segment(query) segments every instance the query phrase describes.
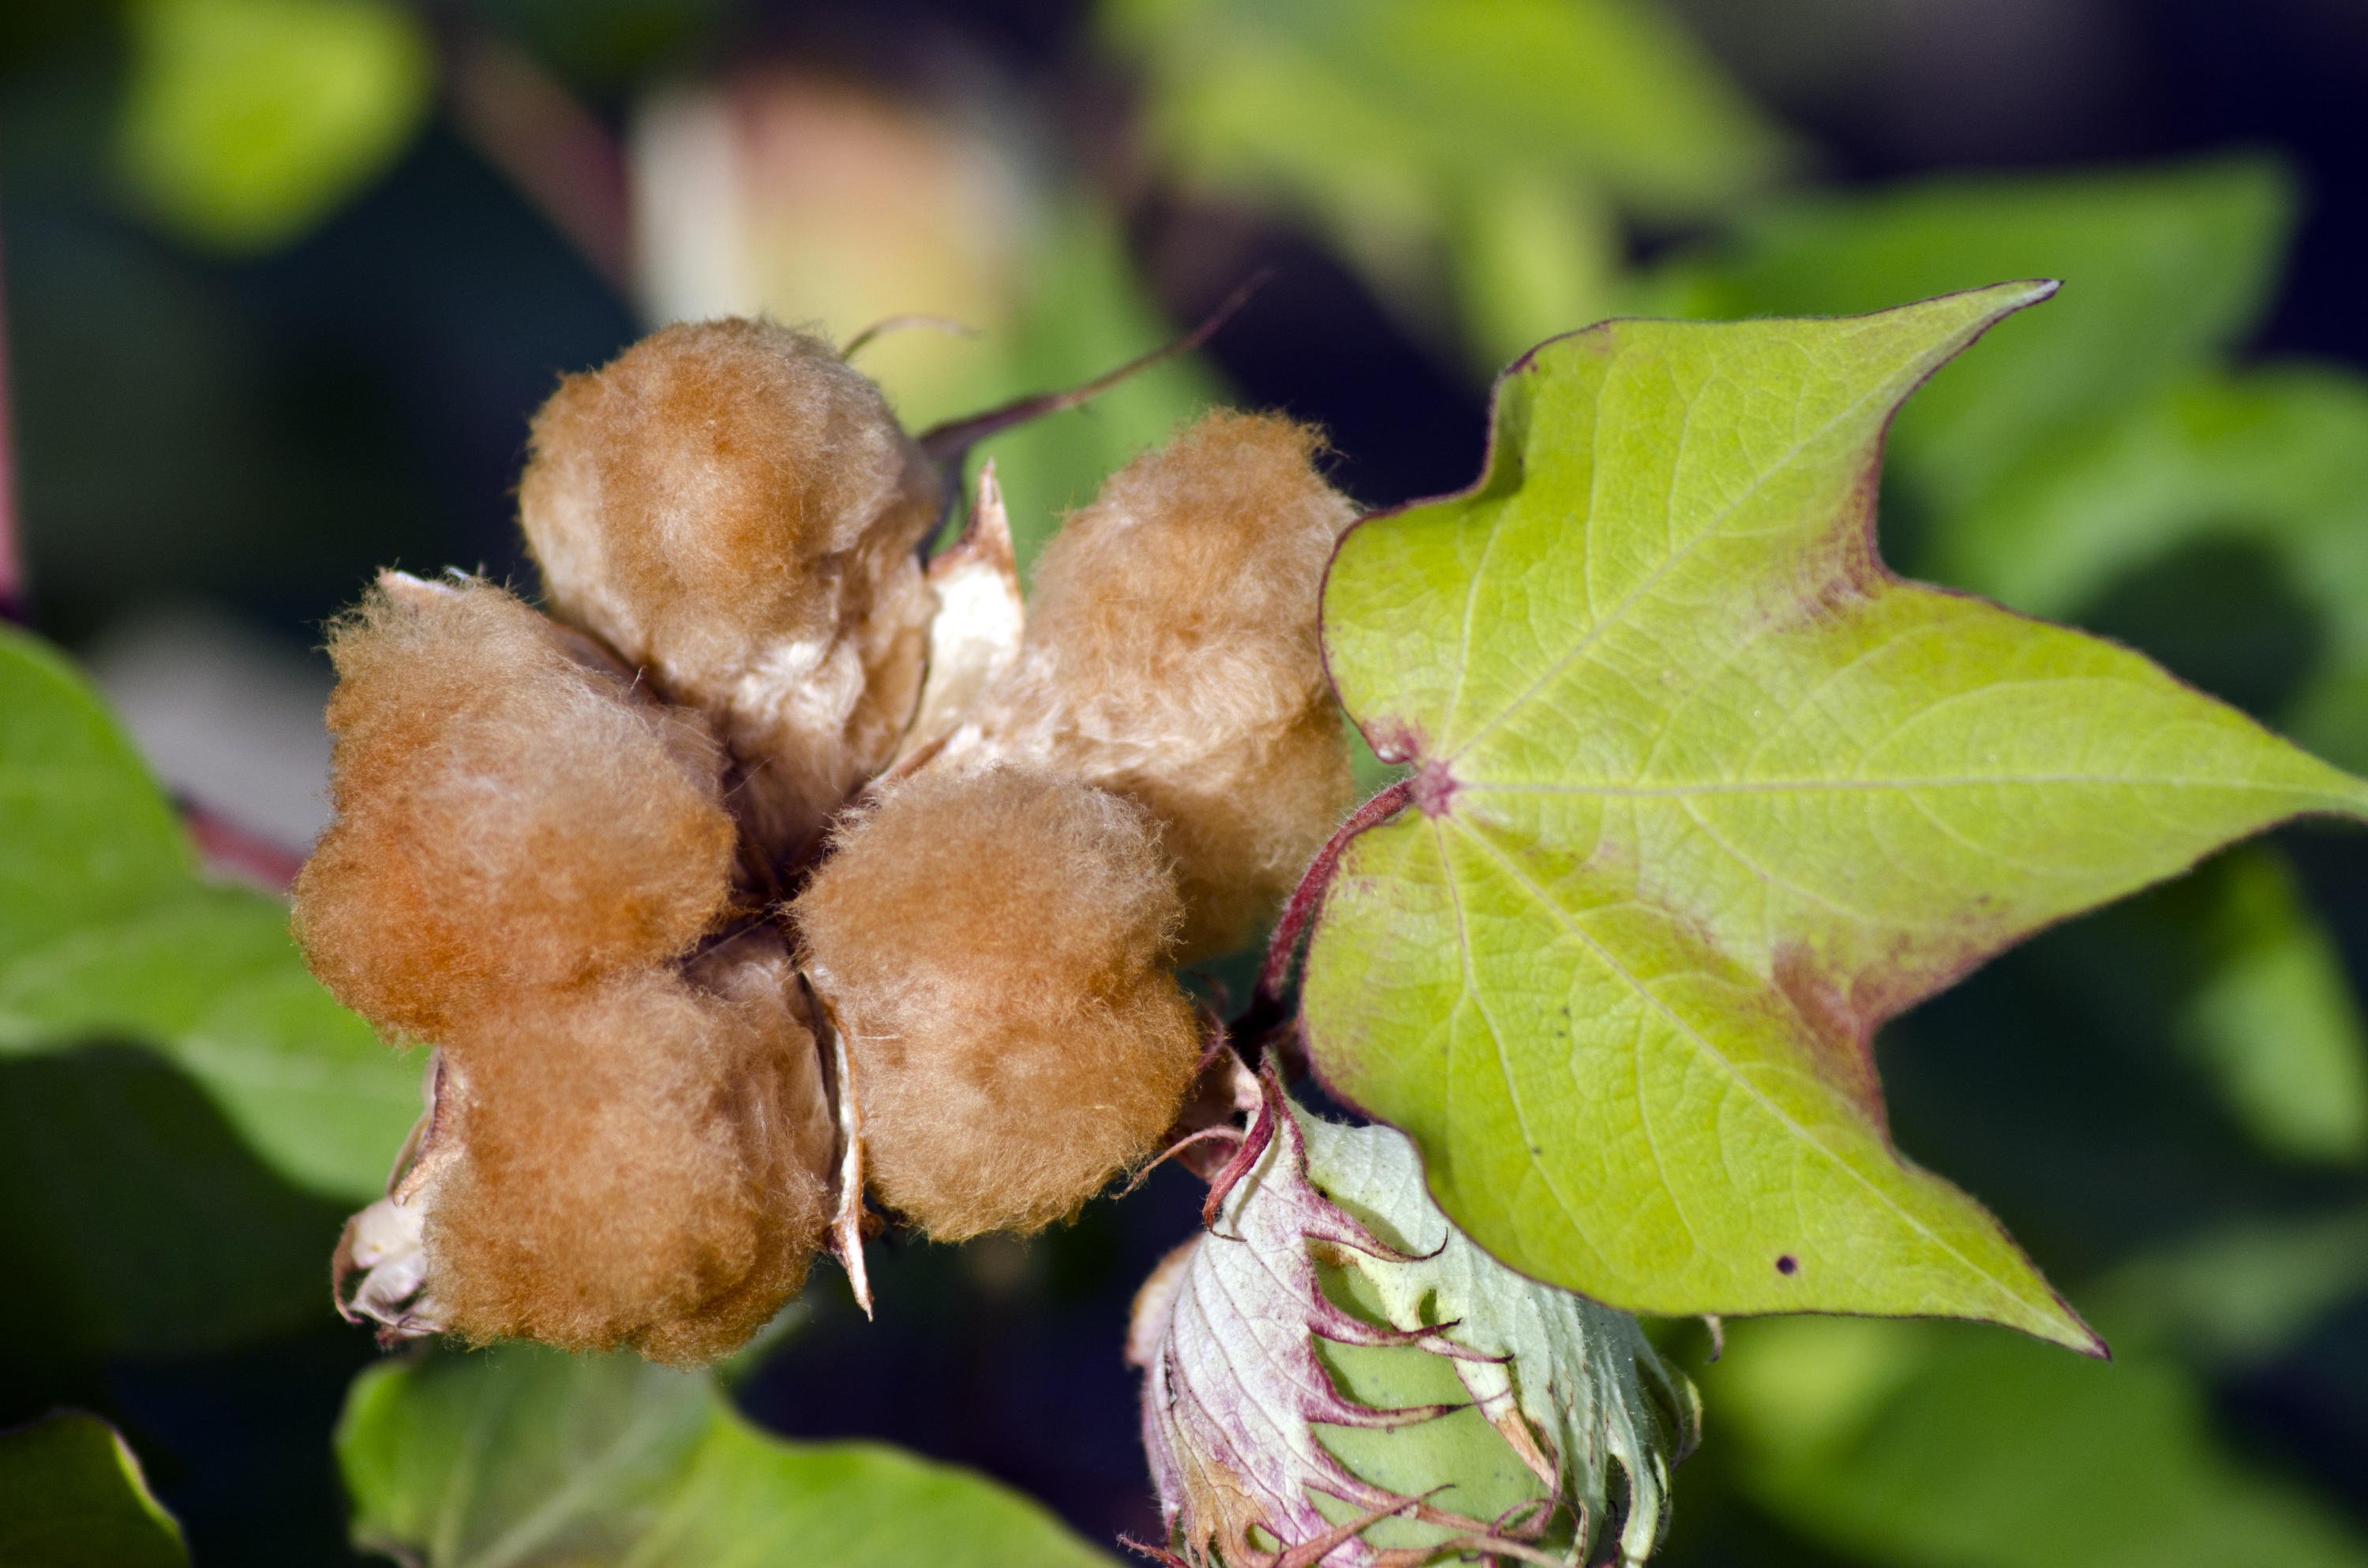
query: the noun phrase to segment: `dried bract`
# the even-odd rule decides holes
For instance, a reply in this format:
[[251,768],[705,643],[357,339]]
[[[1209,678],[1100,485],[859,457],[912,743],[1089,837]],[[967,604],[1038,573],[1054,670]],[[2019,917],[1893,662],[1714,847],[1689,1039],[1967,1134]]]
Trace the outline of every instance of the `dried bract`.
[[1289,890],[1349,807],[1351,785],[1342,723],[1323,669],[1316,624],[1322,572],[1354,510],[1315,472],[1315,433],[1281,418],[1219,412],[1110,479],[1091,506],[1070,518],[1037,563],[1023,653],[951,746],[1055,769],[1126,795],[1152,811],[1177,867],[1187,912],[1178,955],[1187,960],[1239,947]]
[[1139,807],[1089,786],[1034,769],[997,765],[977,768],[933,767],[882,789],[880,800],[843,829],[838,848],[791,908],[804,964],[851,1048],[874,1184],[885,1200],[944,1241],[1005,1229],[1028,1232],[1071,1214],[1115,1175],[1146,1157],[1173,1118],[1200,1052],[1200,1028],[1168,966],[1180,907],[1154,830]]
[[885,765],[911,716],[920,686],[932,600],[916,552],[940,512],[935,472],[894,419],[876,387],[820,340],[761,321],[726,320],[669,327],[642,341],[604,369],[567,378],[533,420],[530,460],[520,484],[520,517],[556,615],[604,639],[672,699],[707,712],[746,774],[734,803],[773,857],[794,856],[854,787]]
[[314,971],[343,1002],[383,1028],[431,1040],[521,986],[573,985],[620,966],[663,961],[687,950],[728,903],[734,824],[718,802],[719,754],[697,717],[659,706],[503,589],[479,580],[437,585],[391,574],[334,631],[329,647],[341,678],[327,716],[336,740],[332,795],[337,815],[296,883],[296,926]]

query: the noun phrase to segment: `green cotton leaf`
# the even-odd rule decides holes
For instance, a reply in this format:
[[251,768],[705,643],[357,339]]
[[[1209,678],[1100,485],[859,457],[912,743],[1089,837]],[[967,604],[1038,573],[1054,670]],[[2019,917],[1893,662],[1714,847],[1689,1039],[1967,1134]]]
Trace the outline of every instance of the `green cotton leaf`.
[[186,1568],[190,1559],[178,1525],[151,1494],[137,1459],[112,1426],[94,1415],[62,1410],[27,1426],[0,1433],[0,1563],[34,1568]]
[[[1190,170],[1240,177],[1329,166],[1386,182],[1385,163],[1429,173],[1508,161],[1601,181],[1630,207],[1654,217],[1694,215],[1735,196],[1770,174],[1785,155],[1781,137],[1662,8],[1634,0],[1495,0],[1482,7],[1460,0],[1123,0],[1104,9],[1104,27],[1116,46],[1140,60],[1155,79],[1154,123]],[[1319,115],[1368,120],[1388,139],[1382,145],[1326,145],[1315,133],[1326,121],[1302,111],[1264,126],[1240,111],[1231,84],[1244,75],[1334,85]]]
[[118,156],[124,176],[143,206],[182,236],[233,253],[265,250],[298,238],[393,160],[425,119],[432,98],[432,53],[422,26],[405,8],[388,0],[138,0],[130,12],[133,65],[118,130]]
[[260,1163],[202,1089],[154,1052],[129,1046],[101,1045],[0,1057],[0,1256],[8,1259],[8,1288],[0,1293],[0,1366],[52,1367],[60,1362],[207,1354],[327,1321],[330,1308],[323,1269],[350,1205],[304,1194]]
[[2101,1314],[2149,1346],[2175,1349],[2184,1361],[2215,1370],[2248,1371],[2285,1352],[2335,1310],[2368,1295],[2368,1205],[2298,1218],[2254,1219],[2226,1224],[2123,1264],[2086,1292],[2100,1303]]
[[1614,211],[1548,176],[1517,170],[1469,182],[1458,209],[1454,244],[1455,282],[1464,338],[1475,360],[1493,371],[1543,338],[1608,316],[1626,244]]
[[1889,575],[1871,549],[1882,430],[1908,392],[1998,319],[2048,294],[2045,284],[2008,284],[1854,320],[1608,324],[1542,347],[1500,384],[1489,467],[1471,493],[1363,521],[1342,541],[1322,616],[1328,664],[1347,708],[1383,756],[1414,764],[1410,811],[1350,843],[1310,945],[1302,1010],[1315,1065],[1337,1092],[1415,1137],[1440,1206],[1512,1267],[1627,1310],[1668,1314],[1825,1312],[1988,1318],[2085,1349],[2095,1341],[1975,1202],[1892,1149],[1868,1044],[1875,1026],[2038,927],[2178,872],[2217,846],[2297,813],[2368,812],[2368,789],[2120,647]]
[[[1081,407],[1052,414],[993,435],[976,448],[974,461],[996,460],[1019,558],[1024,571],[1068,510],[1089,504],[1102,481],[1144,450],[1162,443],[1223,394],[1205,359],[1190,356],[1161,363],[1129,378]],[[1048,216],[1034,239],[1027,300],[1022,302],[1002,395],[1012,397],[1085,382],[1173,340],[1175,333],[1143,290],[1107,214],[1071,200]]]
[[380,1045],[366,1024],[336,1004],[305,971],[282,903],[252,891],[202,881],[172,811],[97,698],[63,658],[32,638],[0,630],[0,836],[11,848],[0,861],[0,1062],[105,1040],[150,1045],[198,1084],[262,1163],[296,1187],[347,1201],[374,1197],[418,1109],[417,1068]]
[[1899,420],[1892,447],[1895,468],[1927,504],[1945,510],[1972,502],[2030,457],[2135,403],[2241,338],[2268,304],[2294,219],[2294,191],[2277,164],[2233,158],[2141,173],[2034,178],[1943,177],[1879,194],[1815,197],[1782,204],[1742,224],[1718,255],[1677,265],[1645,295],[1648,311],[1706,317],[1852,314],[2016,276],[2062,278],[2063,297],[2042,319],[2003,324],[1983,354],[1947,369]]
[[1736,1326],[1722,1361],[1703,1373],[1706,1394],[1742,1445],[1737,1472],[1757,1502],[1801,1534],[1855,1558],[1908,1568],[2362,1568],[2368,1549],[2317,1498],[2247,1469],[2210,1432],[2206,1392],[2176,1362],[2136,1356],[2107,1367],[2052,1354],[2031,1343],[1936,1325],[1804,1319]]
[[574,1358],[540,1346],[515,1345],[469,1355],[440,1351],[371,1367],[353,1385],[336,1443],[353,1507],[355,1544],[433,1568],[518,1568],[530,1564],[700,1568],[790,1557],[847,1568],[970,1568],[1024,1562],[1048,1568],[1108,1568],[1108,1562],[1036,1506],[973,1474],[873,1443],[793,1443],[763,1434],[737,1415],[707,1376],[669,1370],[628,1356]]
[[2249,846],[2217,869],[2221,885],[2202,933],[2213,952],[2174,1024],[2174,1042],[2211,1077],[2233,1115],[2261,1147],[2289,1159],[2353,1165],[2368,1157],[2368,1041],[2336,943],[2308,907],[2289,866],[2273,852]]
[[1768,181],[1790,157],[1784,141],[1660,6],[1634,0],[1120,0],[1102,9],[1106,34],[1149,78],[1148,124],[1163,155],[1190,185],[1311,221],[1389,305],[1434,339],[1448,336],[1451,294],[1464,341],[1489,371],[1515,348],[1598,318],[1623,246],[1619,212],[1650,222],[1696,218]]

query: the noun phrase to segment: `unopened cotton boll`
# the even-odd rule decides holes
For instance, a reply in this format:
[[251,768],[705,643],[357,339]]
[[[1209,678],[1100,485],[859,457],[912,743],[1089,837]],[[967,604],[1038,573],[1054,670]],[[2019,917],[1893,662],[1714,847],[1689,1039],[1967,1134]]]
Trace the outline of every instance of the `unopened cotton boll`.
[[715,723],[744,773],[733,800],[763,848],[777,860],[794,857],[852,790],[887,763],[917,700],[933,601],[916,552],[940,513],[935,471],[894,419],[877,388],[822,341],[763,321],[724,320],[665,328],[599,371],[568,377],[534,418],[519,517],[557,616],[604,639],[672,699],[701,709]]
[[777,933],[762,929],[681,974],[672,970],[630,971],[580,990],[523,997],[513,1008],[480,1015],[443,1046],[463,1086],[454,1132],[461,1152],[429,1198],[425,1230],[428,1280],[445,1328],[477,1342],[524,1336],[580,1352],[629,1346],[654,1359],[689,1366],[741,1346],[800,1290],[825,1233],[832,1137],[813,1035],[794,1012],[791,972]]
[[1133,804],[1087,785],[1031,768],[932,767],[889,786],[851,824],[792,909],[805,968],[848,1047],[870,1169],[881,1198],[942,1241],[998,1230],[1029,1232],[1071,1214],[1118,1174],[1147,1158],[1172,1122],[1201,1051],[1200,1028],[1168,966],[1180,905],[1153,824]]
[[520,987],[573,984],[620,966],[656,963],[683,954],[727,907],[735,834],[718,795],[719,752],[696,715],[666,710],[599,665],[599,654],[490,583],[429,584],[391,574],[333,631],[329,648],[341,677],[326,716],[336,740],[332,796],[336,816],[296,882],[296,928],[313,971],[343,1002],[386,1029],[432,1040]]
[[1323,571],[1354,509],[1315,470],[1315,433],[1281,418],[1219,412],[1111,478],[1090,506],[1070,518],[1037,562],[1021,657],[984,699],[973,726],[949,748],[1052,767],[1128,796],[1151,810],[1176,864],[1186,908],[1178,955],[1188,960],[1239,947],[1287,892],[1348,809],[1352,790],[1343,727],[1323,668],[1316,621]]

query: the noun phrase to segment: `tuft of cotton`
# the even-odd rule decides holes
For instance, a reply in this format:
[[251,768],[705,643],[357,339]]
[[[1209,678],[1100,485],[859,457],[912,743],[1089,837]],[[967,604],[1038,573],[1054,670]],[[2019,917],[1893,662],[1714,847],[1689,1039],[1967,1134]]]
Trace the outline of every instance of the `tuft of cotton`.
[[519,988],[577,985],[617,967],[660,962],[685,953],[723,913],[732,895],[734,825],[718,801],[719,751],[698,717],[662,707],[603,663],[601,654],[489,582],[433,585],[391,574],[333,629],[329,648],[341,677],[326,718],[336,742],[331,795],[336,814],[295,885],[295,928],[313,971],[346,1005],[393,1033],[440,1040],[459,1021]]
[[892,784],[839,831],[836,849],[791,907],[803,964],[848,1045],[871,1173],[881,1198],[942,1241],[998,1230],[1030,1232],[1070,1215],[1118,1174],[1147,1158],[1172,1122],[1201,1051],[1200,1028],[1168,967],[1180,906],[1154,824],[1133,803],[1083,783],[1026,767],[938,765]]
[[761,321],[734,319],[666,327],[598,371],[567,377],[536,416],[519,494],[521,521],[555,615],[600,637],[651,676],[666,697],[707,713],[745,775],[732,798],[763,851],[778,864],[796,858],[850,791],[888,763],[917,702],[934,602],[916,550],[939,516],[940,492],[933,469],[896,422],[879,391],[822,340]]
[[1238,948],[1272,912],[1348,809],[1352,787],[1342,722],[1323,668],[1316,622],[1323,571],[1354,508],[1316,472],[1317,434],[1287,419],[1220,411],[1110,479],[1091,506],[1071,517],[1037,562],[1023,651],[950,750],[1050,767],[1123,795],[1152,812],[1176,866],[1186,910],[1178,956],[1187,960]]
[[775,931],[761,929],[682,971],[630,970],[572,991],[522,994],[449,1034],[442,1048],[461,1087],[455,1131],[461,1153],[429,1199],[424,1230],[429,1275],[446,1328],[476,1342],[524,1336],[580,1352],[630,1347],[655,1360],[695,1366],[740,1346],[800,1290],[825,1232],[831,1135],[814,1036],[798,1016],[787,953]]

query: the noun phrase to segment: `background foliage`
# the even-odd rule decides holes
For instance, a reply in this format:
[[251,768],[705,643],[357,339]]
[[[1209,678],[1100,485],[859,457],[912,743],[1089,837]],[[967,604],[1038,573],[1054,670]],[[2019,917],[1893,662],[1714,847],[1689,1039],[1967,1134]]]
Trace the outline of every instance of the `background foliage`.
[[[521,566],[507,512],[526,415],[552,382],[670,315],[762,305],[847,333],[899,310],[937,311],[980,331],[889,337],[865,359],[917,422],[1102,370],[1195,319],[1260,263],[1274,279],[1209,354],[992,446],[1027,549],[1106,471],[1209,397],[1279,404],[1328,426],[1346,487],[1376,506],[1463,485],[1478,467],[1487,374],[1532,340],[1607,315],[1855,312],[2012,277],[2062,277],[2064,292],[1940,374],[1893,431],[1881,527],[1897,567],[2122,639],[2347,767],[2368,767],[2368,318],[2355,278],[2368,239],[2354,105],[2368,84],[2368,35],[2340,6],[1819,0],[1784,12],[1718,0],[1169,0],[864,7],[692,0],[25,0],[0,16],[0,236],[20,515],[38,631],[85,658],[132,735],[53,650],[11,635],[0,652],[0,1426],[69,1403],[106,1415],[148,1467],[144,1484],[97,1427],[32,1427],[0,1451],[176,1562],[145,1484],[177,1516],[197,1562],[334,1561],[389,1542],[445,1563],[697,1552],[689,1521],[730,1518],[816,1540],[815,1489],[832,1488],[833,1561],[1052,1560],[1153,1530],[1118,1329],[1134,1281],[1192,1225],[1198,1190],[1178,1172],[1039,1243],[903,1249],[878,1260],[882,1322],[863,1325],[831,1279],[726,1383],[521,1351],[388,1362],[327,1314],[321,1267],[346,1209],[373,1193],[416,1103],[415,1074],[302,977],[274,902],[193,852],[174,798],[295,848],[319,825],[316,629],[379,564]],[[1879,1049],[1898,1145],[1991,1207],[2121,1354],[2105,1368],[1991,1330],[1830,1319],[1739,1324],[1704,1381],[1709,1437],[1679,1478],[1677,1562],[2330,1564],[2368,1560],[2368,1060],[2355,980],[2368,953],[2368,846],[2303,827],[2035,941],[1893,1026]],[[485,1452],[469,1500],[421,1452]],[[1700,1370],[1701,1330],[1665,1325]]]

